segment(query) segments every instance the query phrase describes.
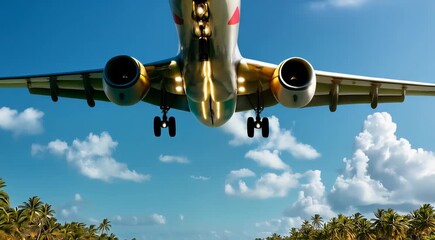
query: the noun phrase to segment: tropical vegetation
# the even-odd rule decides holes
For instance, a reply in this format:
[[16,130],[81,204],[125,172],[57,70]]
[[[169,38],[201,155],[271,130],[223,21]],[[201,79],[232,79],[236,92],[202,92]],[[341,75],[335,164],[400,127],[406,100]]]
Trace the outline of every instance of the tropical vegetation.
[[97,240],[114,240],[119,239],[112,233],[110,233],[111,225],[109,219],[104,219],[98,226],[94,225],[88,225],[78,222],[65,223],[63,224],[59,223],[55,217],[55,212],[49,204],[42,202],[38,196],[30,197],[27,201],[15,208],[10,206],[10,197],[4,189],[6,186],[5,182],[0,177],[0,240],[76,240]]
[[[356,213],[350,216],[340,214],[336,217],[331,218],[328,222],[324,222],[322,217],[317,214],[312,217],[311,221],[305,220],[299,228],[292,228],[289,233],[289,236],[282,236],[275,233],[263,240],[321,240],[325,239],[336,240],[405,240],[435,240],[435,211],[433,206],[429,204],[424,204],[417,209],[412,211],[408,214],[402,215],[390,208],[386,210],[384,209],[379,209],[374,212],[374,218],[369,220],[360,213]],[[259,237],[257,240],[261,240]]]

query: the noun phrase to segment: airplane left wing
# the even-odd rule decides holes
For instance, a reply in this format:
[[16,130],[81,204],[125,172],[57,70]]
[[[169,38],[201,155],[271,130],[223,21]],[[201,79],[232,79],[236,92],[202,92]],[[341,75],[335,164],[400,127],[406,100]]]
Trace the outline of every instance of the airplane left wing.
[[[310,101],[302,107],[328,106],[332,112],[336,111],[338,105],[351,104],[370,104],[372,108],[376,108],[379,103],[403,102],[406,96],[435,96],[435,84],[382,78],[378,78],[354,75],[311,70],[316,80],[314,93]],[[237,109],[244,110],[253,109],[256,103],[255,100],[258,91],[261,93],[260,98],[265,107],[273,105],[280,102],[274,96],[271,87],[271,83],[275,78],[279,78],[280,71],[276,71],[286,63],[285,60],[280,66],[247,59],[243,59],[239,66],[239,74],[243,79],[245,92],[239,94],[239,104]]]
[[[27,88],[31,94],[51,96],[53,101],[58,101],[58,97],[74,98],[79,99],[85,99],[90,107],[95,106],[95,100],[102,101],[110,101],[103,90],[103,69],[94,70],[55,74],[40,75],[0,78],[0,88]],[[142,101],[161,106],[162,96],[163,91],[165,94],[165,103],[171,108],[188,111],[188,104],[184,92],[176,91],[175,77],[180,74],[175,58],[170,59],[144,65],[148,77],[151,84],[150,89]]]

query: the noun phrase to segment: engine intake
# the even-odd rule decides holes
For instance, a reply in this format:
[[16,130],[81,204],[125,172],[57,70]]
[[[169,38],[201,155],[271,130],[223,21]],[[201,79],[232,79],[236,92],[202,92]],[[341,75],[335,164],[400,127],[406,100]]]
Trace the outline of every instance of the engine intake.
[[111,102],[119,105],[126,106],[136,104],[144,98],[150,89],[150,82],[147,75],[145,67],[140,62],[134,58],[129,56],[121,55],[122,56],[117,56],[109,60],[106,65],[103,72],[103,88],[106,95]]
[[290,108],[300,108],[306,106],[313,98],[316,88],[316,77],[314,69],[309,62],[301,58],[291,58],[282,62],[275,71],[271,85],[272,92],[279,103]]

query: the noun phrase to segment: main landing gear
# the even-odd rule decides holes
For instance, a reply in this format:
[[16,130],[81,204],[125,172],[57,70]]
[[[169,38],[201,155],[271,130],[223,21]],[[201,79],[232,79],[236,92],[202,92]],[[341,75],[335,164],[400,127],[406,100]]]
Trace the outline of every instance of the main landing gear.
[[169,111],[169,107],[161,107],[163,115],[162,118],[161,118],[157,116],[154,119],[154,134],[156,137],[160,137],[161,135],[161,129],[164,128],[168,128],[169,136],[171,137],[175,137],[176,135],[176,122],[174,117],[167,117],[167,112]]
[[254,130],[257,129],[261,129],[262,137],[267,138],[269,137],[269,131],[270,133],[269,126],[269,119],[265,117],[263,118],[260,117],[260,113],[262,112],[263,108],[257,108],[255,109],[256,113],[255,121],[253,117],[249,117],[247,120],[247,133],[248,137],[253,138],[254,136]]

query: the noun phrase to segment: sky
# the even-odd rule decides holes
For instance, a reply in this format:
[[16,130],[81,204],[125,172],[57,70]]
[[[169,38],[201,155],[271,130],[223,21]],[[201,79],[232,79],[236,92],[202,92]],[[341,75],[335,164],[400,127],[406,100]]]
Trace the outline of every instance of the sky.
[[[52,204],[60,221],[82,221],[88,224],[97,224],[106,217],[112,222],[112,231],[122,239],[253,239],[267,236],[274,232],[284,234],[318,212],[325,220],[339,213],[350,214],[358,211],[369,216],[378,208],[394,208],[402,213],[406,213],[424,203],[435,203],[435,192],[431,190],[435,182],[435,97],[408,97],[404,103],[384,104],[373,110],[367,105],[339,106],[337,112],[331,114],[327,107],[289,109],[279,105],[265,110],[263,114],[270,118],[271,135],[268,139],[246,138],[245,121],[253,112],[238,113],[222,128],[209,128],[200,124],[191,113],[172,110],[169,114],[177,118],[177,138],[170,138],[164,133],[160,139],[153,136],[152,121],[161,112],[158,107],[143,103],[128,107],[120,107],[110,103],[97,102],[95,108],[89,108],[85,101],[61,98],[54,104],[49,97],[30,95],[26,89],[0,89],[0,175],[6,182],[13,206],[17,206],[32,196],[39,196],[45,202]],[[240,53],[246,57],[277,64],[287,58],[297,56],[305,58],[318,70],[435,83],[432,72],[435,52],[434,2],[430,0],[411,1],[401,0],[274,0],[265,5],[265,0],[242,1],[239,40]],[[87,1],[37,1],[0,1],[0,77],[63,72],[102,68],[111,57],[121,54],[131,55],[145,63],[175,56],[178,42],[168,1]]]

